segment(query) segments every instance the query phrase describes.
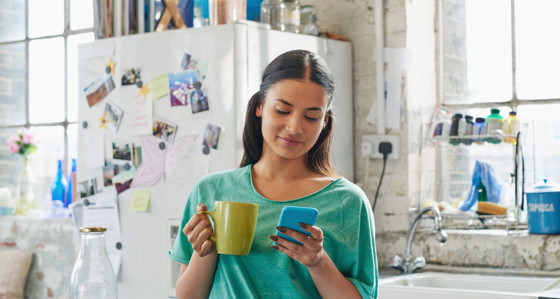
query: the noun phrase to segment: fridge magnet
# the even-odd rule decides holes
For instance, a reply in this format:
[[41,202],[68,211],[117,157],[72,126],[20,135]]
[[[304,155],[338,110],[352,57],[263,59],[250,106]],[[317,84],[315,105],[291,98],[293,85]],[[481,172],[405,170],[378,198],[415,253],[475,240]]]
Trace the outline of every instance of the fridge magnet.
[[86,95],[86,98],[88,102],[89,108],[101,101],[115,89],[115,85],[111,75],[104,77],[99,79],[91,83],[86,87],[83,90]]
[[177,106],[188,105],[189,101],[188,94],[189,96],[190,91],[194,90],[194,83],[198,81],[198,76],[196,70],[188,70],[188,71],[177,73],[172,73],[168,74],[170,99],[171,106]]
[[136,169],[137,168],[142,164],[142,150],[141,146],[136,146],[134,143],[133,145],[133,163]]
[[123,165],[127,163],[132,164],[133,158],[132,159],[133,153],[133,149],[134,145],[132,143],[121,140],[114,140],[112,143],[112,154],[113,162],[117,163],[118,164]]
[[182,136],[163,149],[159,147],[161,140],[152,136],[147,135],[141,137],[142,151],[146,157],[146,161],[141,164],[136,173],[132,183],[132,187],[153,185],[163,178],[164,179],[173,182],[176,167],[184,160],[189,160],[191,150],[185,150],[185,144],[191,148],[199,134]]
[[195,114],[201,112],[208,111],[209,107],[208,98],[206,93],[206,89],[198,89],[191,91],[189,96],[191,104],[192,113]]
[[142,86],[138,95],[138,96],[143,95],[145,99],[146,97],[151,90],[148,86],[148,84],[146,84]]
[[106,73],[114,74],[114,71],[116,63],[111,59],[113,58],[109,58],[109,60],[106,64]]
[[153,136],[159,138],[164,141],[169,142],[173,142],[173,140],[177,130],[177,126],[176,125],[158,118],[154,117],[153,128]]
[[141,68],[139,67],[137,68],[133,68],[126,70],[125,71],[121,79],[121,84],[122,86],[131,85],[140,85],[139,87],[142,87],[141,76]]
[[219,126],[208,123],[205,130],[203,141],[203,145],[216,150],[218,149],[221,135],[223,130]]
[[169,83],[168,76],[167,74],[163,74],[151,80],[151,84],[153,92],[153,99],[155,100],[160,99],[168,95],[169,93]]
[[131,202],[130,209],[131,211],[140,212],[149,212],[150,206],[150,192],[147,190],[135,190],[133,196],[133,198]]
[[78,193],[80,194],[80,198],[83,198],[91,196],[95,194],[96,194],[97,188],[96,178],[91,178],[78,182]]
[[120,124],[122,120],[124,111],[112,103],[108,102],[106,102],[105,107],[102,118],[99,120],[103,123],[102,126],[109,129],[114,132],[117,132]]
[[196,70],[196,62],[194,59],[190,59],[193,57],[190,54],[186,53],[184,53],[181,63],[181,68],[184,70]]

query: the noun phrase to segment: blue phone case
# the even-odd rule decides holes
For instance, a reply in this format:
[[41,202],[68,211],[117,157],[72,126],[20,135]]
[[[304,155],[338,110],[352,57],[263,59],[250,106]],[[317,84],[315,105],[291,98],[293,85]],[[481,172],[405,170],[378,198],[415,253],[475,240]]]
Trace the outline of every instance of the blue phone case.
[[[302,207],[291,206],[287,206],[282,209],[278,224],[278,226],[285,227],[302,233],[308,236],[310,236],[309,232],[303,230],[298,224],[299,222],[311,225],[315,225],[317,218],[318,214],[318,210],[314,208]],[[300,242],[276,230],[276,235],[286,239],[297,244],[302,245]],[[278,243],[274,242],[275,246]]]

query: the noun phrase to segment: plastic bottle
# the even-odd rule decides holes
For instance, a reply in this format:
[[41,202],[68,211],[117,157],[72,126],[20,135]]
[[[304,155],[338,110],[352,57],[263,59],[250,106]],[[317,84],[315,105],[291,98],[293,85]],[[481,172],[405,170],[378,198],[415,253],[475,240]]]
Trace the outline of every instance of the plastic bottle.
[[67,206],[73,202],[74,202],[74,194],[76,190],[76,184],[75,180],[76,172],[76,160],[74,157],[72,160],[72,167],[71,172],[68,177],[68,181],[67,194],[66,199],[64,203],[64,207],[69,207]]
[[[460,129],[461,125],[460,124],[463,117],[463,115],[459,113],[457,113],[453,116],[451,126],[449,133],[450,138],[449,143],[453,145],[458,145],[461,141],[457,138],[452,138],[460,135],[459,134]],[[464,128],[461,128],[463,131],[463,136],[464,134]]]
[[462,142],[468,145],[472,144],[473,140],[474,125],[473,121],[473,117],[470,115],[466,115],[465,117],[466,125],[465,136],[469,136],[469,138],[465,138]]
[[517,143],[517,134],[519,131],[519,119],[517,118],[517,114],[514,110],[509,113],[509,117],[505,120],[504,129],[505,127],[505,133],[504,142],[515,144]]
[[[473,127],[473,135],[479,136],[481,135],[485,135],[485,119],[480,117],[477,117],[475,121],[475,123]],[[484,143],[484,139],[482,138],[476,138],[475,137],[474,142],[478,144],[482,144]]]
[[[503,128],[504,120],[502,116],[500,116],[500,110],[496,108],[492,108],[491,113],[486,119],[486,135],[504,135]],[[497,144],[502,142],[503,137],[501,138],[497,136],[493,136],[491,137],[486,137],[486,141],[488,142]]]
[[104,234],[107,229],[104,227],[80,227],[80,250],[71,275],[70,284],[70,291],[69,295],[71,299],[80,299],[85,298],[98,299],[110,299],[117,298],[117,283],[115,274],[107,253]]
[[281,31],[285,31],[290,32],[299,33],[300,21],[300,15],[299,0],[281,0],[279,8],[280,8],[279,15],[280,24],[279,25]]
[[60,206],[64,206],[67,189],[68,185],[65,177],[62,170],[62,161],[58,159],[58,167],[56,177],[54,181],[51,185],[51,190],[53,205],[55,207]]

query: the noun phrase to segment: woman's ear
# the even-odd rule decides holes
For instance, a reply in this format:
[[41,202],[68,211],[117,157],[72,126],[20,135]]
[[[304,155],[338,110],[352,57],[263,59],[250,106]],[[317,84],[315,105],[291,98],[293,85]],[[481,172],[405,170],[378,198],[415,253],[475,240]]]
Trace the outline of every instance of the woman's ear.
[[261,100],[261,103],[257,105],[255,112],[255,115],[258,117],[262,117],[262,107],[263,105]]

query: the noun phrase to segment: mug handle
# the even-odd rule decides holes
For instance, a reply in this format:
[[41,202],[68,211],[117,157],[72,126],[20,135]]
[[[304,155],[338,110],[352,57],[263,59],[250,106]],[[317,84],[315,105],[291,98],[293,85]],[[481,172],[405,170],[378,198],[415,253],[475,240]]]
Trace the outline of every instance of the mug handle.
[[[198,214],[205,214],[209,215],[214,223],[215,223],[214,217],[212,216],[216,213],[215,212],[207,211],[199,211]],[[214,234],[210,236],[210,240],[215,243],[216,243],[216,238],[215,234]]]

